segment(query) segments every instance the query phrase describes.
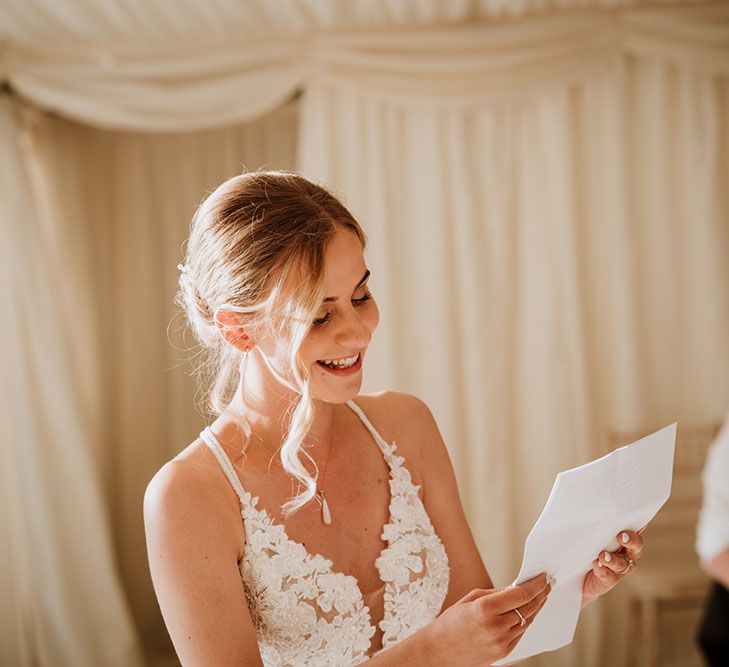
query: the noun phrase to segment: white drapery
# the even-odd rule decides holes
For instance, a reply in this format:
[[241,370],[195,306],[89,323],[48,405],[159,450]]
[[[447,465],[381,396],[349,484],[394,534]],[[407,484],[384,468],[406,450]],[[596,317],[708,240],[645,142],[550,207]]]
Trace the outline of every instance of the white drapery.
[[502,103],[511,95],[532,95],[544,88],[583,80],[622,53],[669,60],[700,70],[725,75],[729,70],[727,31],[729,9],[725,3],[585,10],[542,15],[516,22],[492,24],[393,26],[381,31],[333,30],[316,33],[295,30],[263,37],[250,26],[243,34],[221,40],[219,36],[180,39],[174,42],[111,43],[9,44],[4,52],[3,65],[8,81],[24,96],[43,107],[96,126],[149,131],[196,130],[247,121],[281,104],[298,88],[320,81],[400,99],[407,104],[422,96],[449,108],[459,103]]
[[[515,576],[525,538],[543,506],[556,473],[604,453],[605,435],[612,430],[649,430],[677,419],[682,425],[712,422],[728,401],[729,341],[729,201],[720,187],[729,172],[729,154],[720,142],[727,125],[729,80],[627,57],[578,86],[559,88],[512,107],[446,111],[423,103],[410,107],[356,90],[313,85],[302,99],[301,169],[337,187],[368,226],[374,247],[369,262],[375,296],[383,295],[381,330],[373,344],[367,386],[373,389],[390,386],[423,395],[438,411],[439,422],[451,450],[476,540],[496,581],[506,583]],[[611,621],[606,653],[614,663],[623,661],[621,627]],[[575,664],[598,664],[595,644],[575,642],[570,655]]]
[[54,287],[61,268],[35,216],[32,195],[17,145],[19,137],[12,106],[0,100],[0,146],[3,168],[0,184],[0,286],[5,315],[1,329],[0,402],[2,432],[0,455],[0,505],[2,509],[2,624],[0,628],[2,664],[15,665],[106,665],[124,667],[140,664],[135,635],[114,567],[106,510],[101,500],[100,481],[91,461],[88,434],[69,352],[75,331],[63,319]]
[[[224,179],[246,167],[293,168],[296,124],[295,104],[243,126],[203,132],[165,135],[102,131],[61,119],[43,118],[32,112],[20,115],[29,139],[27,150],[33,161],[36,189],[42,188],[44,236],[51,239],[64,263],[63,279],[55,281],[54,296],[63,310],[53,326],[66,322],[72,332],[68,354],[74,371],[72,383],[79,393],[93,457],[114,533],[119,570],[139,635],[151,659],[170,650],[154,597],[147,564],[140,503],[149,478],[201,430],[204,422],[196,408],[200,398],[189,375],[192,335],[183,336],[183,322],[173,303],[183,240],[197,203]],[[115,649],[113,638],[105,644],[112,655]],[[90,618],[89,635],[97,633]],[[113,664],[100,660],[92,664]]]
[[[205,23],[204,37],[192,40],[186,30],[158,47],[148,43],[154,21],[135,20],[145,39],[129,42],[130,20],[107,35],[117,43],[36,43],[29,36],[5,47],[2,66],[15,90],[32,102],[96,126],[150,131],[195,130],[249,120],[277,106],[297,88],[305,90],[298,132],[298,167],[338,189],[368,226],[372,243],[369,259],[383,317],[366,377],[369,388],[388,386],[424,395],[436,413],[457,467],[467,511],[485,558],[497,581],[504,582],[515,572],[523,538],[543,502],[554,472],[597,454],[606,427],[633,430],[679,418],[700,421],[722,414],[729,399],[727,350],[727,201],[718,184],[727,174],[726,128],[729,12],[725,3],[586,9],[550,13],[512,21],[454,24],[468,15],[467,3],[411,3],[418,11],[397,15],[398,3],[381,3],[392,13],[374,29],[339,34],[334,4],[308,14],[309,4],[291,2],[286,24],[270,34],[250,28],[274,24],[263,5],[240,39],[224,24]],[[161,302],[140,298],[145,282],[118,283],[120,342],[126,346],[118,382],[129,403],[112,422],[125,433],[113,443],[129,486],[119,485],[110,501],[121,506],[115,527],[124,577],[138,623],[152,599],[146,579],[136,506],[153,461],[165,460],[190,437],[175,414],[189,408],[190,394],[170,380],[165,399],[133,393],[156,353],[138,354],[169,317],[154,312]],[[134,198],[116,197],[120,222],[143,218],[129,228],[121,267],[140,267],[138,278],[162,275],[172,295],[175,259],[159,265],[176,234],[154,231],[153,207],[165,208],[143,179],[165,171],[138,171],[134,150],[125,156],[119,143],[120,179],[134,173],[133,191],[148,193],[150,208],[134,205]],[[36,127],[34,156],[42,156],[38,183],[57,181],[66,166],[54,162],[53,140]],[[578,641],[572,648],[534,664],[595,664],[595,645]],[[90,658],[96,631],[91,617],[87,638],[77,638]],[[247,146],[247,167],[271,159]],[[58,320],[73,335],[73,319]],[[25,381],[21,369],[6,381]],[[88,281],[76,274],[77,292]],[[141,409],[144,428],[133,425]],[[545,455],[535,466],[535,447]],[[110,212],[97,200],[97,214]],[[54,227],[60,244],[64,227]],[[79,502],[65,497],[67,509]],[[25,225],[20,215],[6,218]]]

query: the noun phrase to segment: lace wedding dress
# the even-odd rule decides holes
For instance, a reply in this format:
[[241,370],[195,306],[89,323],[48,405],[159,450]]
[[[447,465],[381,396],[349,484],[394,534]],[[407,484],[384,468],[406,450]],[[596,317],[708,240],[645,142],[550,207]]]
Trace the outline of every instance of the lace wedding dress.
[[[247,602],[256,630],[260,652],[265,666],[341,666],[359,664],[372,657],[371,642],[376,630],[372,620],[373,602],[367,604],[355,577],[334,571],[332,561],[318,554],[309,553],[302,544],[288,538],[284,526],[274,521],[266,511],[258,508],[258,498],[245,491],[230,461],[210,429],[206,428],[200,435],[215,456],[240,499],[246,539],[245,553],[239,564]],[[389,648],[434,620],[440,612],[448,590],[449,568],[446,552],[418,495],[419,486],[413,483],[403,457],[396,454],[395,443],[387,444],[353,400],[346,403],[359,416],[381,450],[390,470],[390,492],[389,519],[380,536],[387,544],[375,562],[384,588],[366,596],[374,600],[379,593],[384,609],[382,620],[377,624],[382,633],[382,650]]]

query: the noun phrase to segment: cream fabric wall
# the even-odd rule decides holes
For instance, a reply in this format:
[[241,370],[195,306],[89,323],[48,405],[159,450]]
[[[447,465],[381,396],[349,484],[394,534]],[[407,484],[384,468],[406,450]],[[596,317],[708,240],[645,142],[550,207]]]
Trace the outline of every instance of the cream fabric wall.
[[[19,248],[12,258],[33,257],[33,238],[41,238],[55,262],[33,274],[46,300],[57,296],[59,309],[50,319],[67,340],[65,352],[46,355],[58,387],[78,390],[74,403],[43,404],[48,433],[27,431],[33,457],[23,459],[15,447],[2,450],[14,468],[25,459],[34,475],[43,470],[45,449],[76,453],[82,466],[95,465],[107,505],[80,537],[103,549],[104,524],[109,519],[126,594],[144,643],[154,652],[167,648],[147,575],[141,521],[141,495],[151,472],[193,438],[201,423],[183,361],[167,340],[180,248],[190,215],[205,190],[245,166],[294,166],[338,188],[371,233],[370,263],[383,316],[366,375],[367,389],[387,386],[413,391],[430,402],[453,456],[470,520],[495,579],[504,584],[515,573],[524,538],[558,469],[584,461],[600,450],[606,429],[638,430],[674,421],[705,421],[723,415],[729,395],[727,237],[727,98],[729,5],[721,3],[638,6],[546,13],[514,21],[453,25],[476,5],[490,17],[495,3],[363,3],[385,12],[379,23],[368,10],[350,15],[383,29],[337,34],[337,14],[306,13],[296,1],[267,41],[271,17],[262,5],[236,21],[199,20],[200,40],[189,42],[196,4],[177,17],[148,15],[148,3],[118,14],[58,13],[41,1],[45,22],[34,21],[31,3],[13,5],[17,38],[0,52],[0,62],[12,86],[34,102],[101,126],[170,132],[248,120],[280,103],[300,84],[305,89],[300,120],[284,113],[238,129],[161,136],[97,130],[25,111],[22,159],[35,194],[2,215]],[[60,633],[75,600],[58,582],[85,574],[124,619],[113,567],[91,571],[69,557],[48,573],[49,586],[36,589],[54,609],[46,619]],[[620,640],[613,616],[600,625],[600,606],[590,610],[573,647],[535,660],[534,665],[598,664]],[[92,492],[55,496],[55,501],[31,506],[33,487],[16,485],[12,512],[3,512],[3,538],[21,525],[23,503],[49,523],[94,502]],[[92,664],[104,617],[83,612],[83,630],[68,636],[83,664]],[[56,406],[85,425],[77,454],[54,418]],[[13,562],[33,557],[35,545],[16,540],[0,557]],[[17,364],[1,380],[9,396],[29,375]],[[2,180],[1,202],[16,188],[19,177]],[[235,28],[256,29],[257,39],[235,39]],[[31,410],[34,395],[26,392],[18,405]],[[42,636],[32,640],[41,651],[54,647]],[[33,591],[16,585],[11,591],[27,600]],[[15,130],[8,121],[3,141],[9,147]],[[16,174],[22,155],[8,150]],[[601,626],[609,641],[598,657]],[[45,551],[64,548],[58,538]]]
[[142,641],[149,655],[169,652],[169,641],[163,626],[149,576],[142,521],[142,498],[147,482],[160,466],[193,440],[205,424],[193,379],[189,375],[194,342],[173,302],[184,242],[195,205],[223,180],[249,167],[294,168],[295,158],[296,102],[241,127],[195,133],[159,135],[104,131],[30,112],[24,115],[34,161],[36,194],[46,200],[44,226],[65,268],[55,291],[72,333],[69,353],[76,388],[83,397],[84,415],[91,429],[92,452],[105,497],[101,508],[110,518],[120,576]]
[[[372,239],[371,284],[382,311],[382,323],[368,358],[367,388],[393,387],[421,395],[433,407],[454,461],[471,524],[486,563],[497,583],[506,584],[517,574],[525,538],[543,506],[557,472],[604,454],[608,431],[646,431],[669,423],[698,424],[715,421],[729,401],[729,199],[724,184],[729,174],[729,79],[700,73],[669,61],[628,56],[569,85],[558,85],[518,101],[443,110],[442,100],[392,101],[362,85],[312,85],[302,99],[301,169],[339,189],[362,219]],[[597,627],[582,619],[576,642],[566,651],[532,660],[535,665],[599,665]],[[605,618],[605,656],[619,646],[626,627]]]
[[0,333],[0,600],[0,662],[4,665],[61,665],[131,667],[141,664],[136,635],[116,570],[106,504],[102,501],[101,482],[90,457],[90,429],[83,413],[80,384],[73,381],[75,365],[69,355],[76,332],[58,300],[57,283],[61,259],[34,209],[36,197],[20,157],[22,147],[27,156],[27,137],[11,103],[0,98],[0,221],[0,293],[4,311]]

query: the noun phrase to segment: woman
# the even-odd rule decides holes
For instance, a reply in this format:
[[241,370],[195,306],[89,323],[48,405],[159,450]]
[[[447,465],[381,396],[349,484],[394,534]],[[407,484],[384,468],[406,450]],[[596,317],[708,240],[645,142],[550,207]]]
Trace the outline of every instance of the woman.
[[[325,190],[290,172],[260,172],[240,175],[225,182],[205,200],[194,217],[181,277],[179,300],[200,343],[212,352],[213,383],[209,403],[216,418],[195,441],[154,475],[145,495],[145,521],[152,578],[165,621],[182,665],[349,665],[371,660],[373,664],[484,665],[501,658],[511,650],[544,604],[551,589],[546,573],[514,588],[494,589],[464,516],[448,454],[430,410],[416,397],[391,391],[358,396],[367,349],[379,318],[363,253],[366,237],[346,208]],[[585,579],[583,604],[590,602],[631,572],[643,546],[639,534],[625,531],[621,551],[597,559]]]

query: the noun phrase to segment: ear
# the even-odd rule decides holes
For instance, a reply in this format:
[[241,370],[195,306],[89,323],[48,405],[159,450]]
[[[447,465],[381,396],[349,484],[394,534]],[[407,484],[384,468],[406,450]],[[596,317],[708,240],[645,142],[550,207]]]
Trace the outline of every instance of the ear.
[[244,352],[249,351],[255,344],[246,331],[241,321],[241,314],[230,311],[218,310],[215,321],[216,325],[227,342],[234,347]]

